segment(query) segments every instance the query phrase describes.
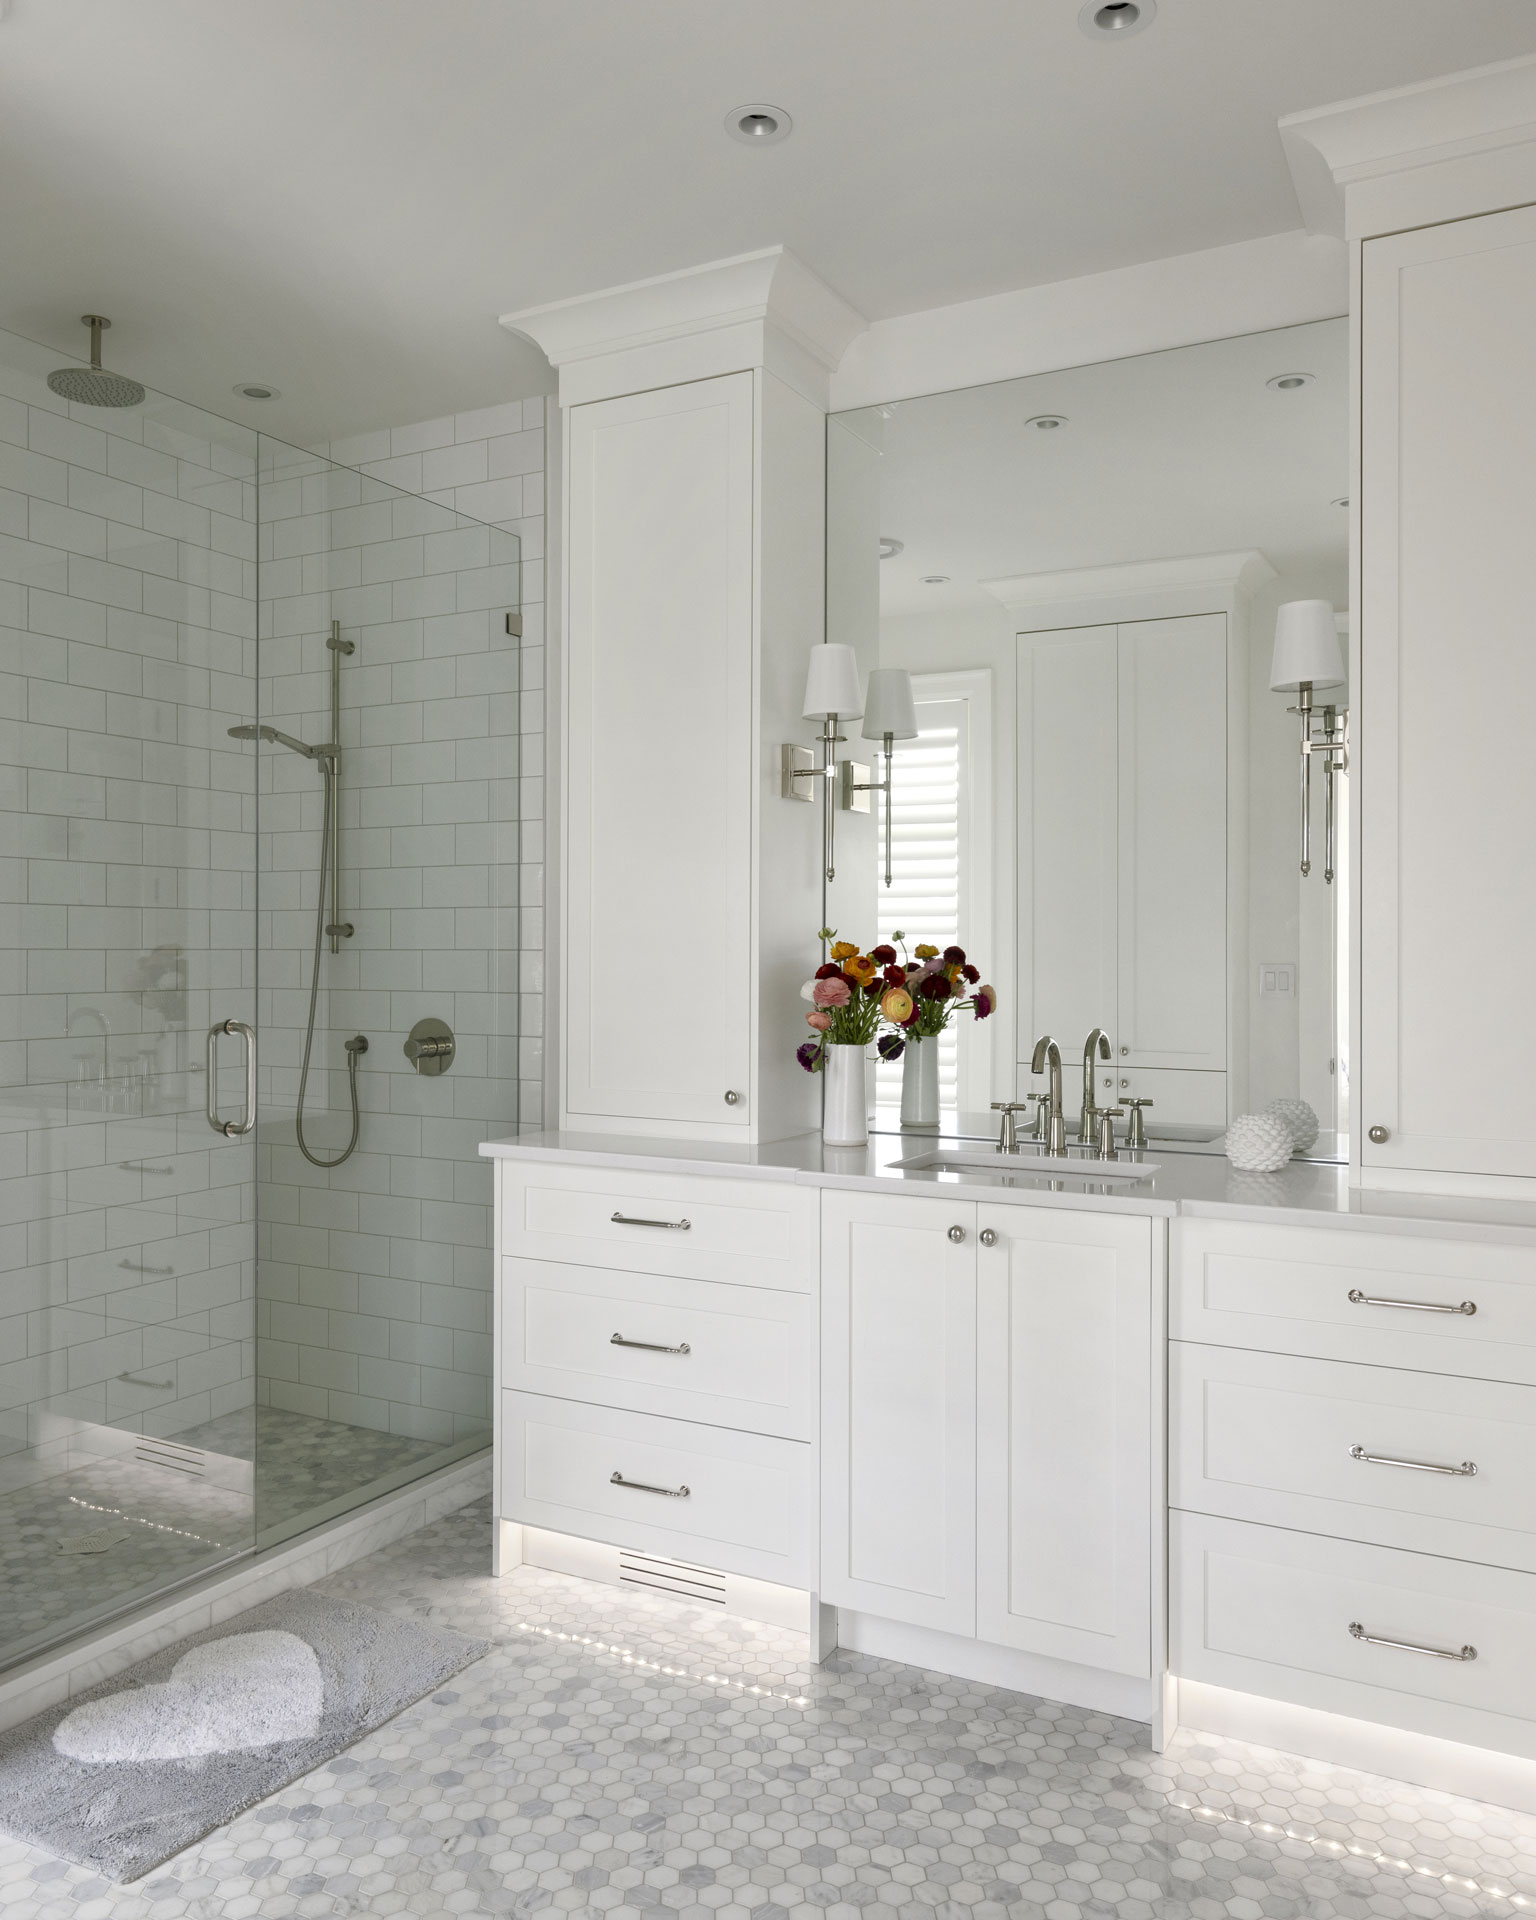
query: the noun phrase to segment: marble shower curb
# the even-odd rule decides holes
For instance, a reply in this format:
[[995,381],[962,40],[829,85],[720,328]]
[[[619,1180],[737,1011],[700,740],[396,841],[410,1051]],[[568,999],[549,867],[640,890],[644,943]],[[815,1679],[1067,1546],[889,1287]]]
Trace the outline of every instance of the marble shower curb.
[[226,1620],[277,1593],[311,1583],[492,1492],[492,1455],[488,1449],[372,1501],[362,1508],[214,1574],[75,1642],[25,1663],[0,1679],[0,1731],[7,1728],[116,1674],[168,1644]]

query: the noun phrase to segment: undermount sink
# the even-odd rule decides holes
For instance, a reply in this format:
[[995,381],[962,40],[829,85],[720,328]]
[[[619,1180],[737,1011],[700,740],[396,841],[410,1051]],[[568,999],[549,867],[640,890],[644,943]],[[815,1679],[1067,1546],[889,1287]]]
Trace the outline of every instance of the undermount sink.
[[994,1178],[1017,1176],[1070,1177],[1091,1182],[1135,1183],[1160,1172],[1160,1163],[1144,1160],[1103,1160],[1086,1156],[1062,1156],[1033,1152],[1025,1148],[1014,1154],[944,1151],[901,1162],[905,1170],[989,1175]]

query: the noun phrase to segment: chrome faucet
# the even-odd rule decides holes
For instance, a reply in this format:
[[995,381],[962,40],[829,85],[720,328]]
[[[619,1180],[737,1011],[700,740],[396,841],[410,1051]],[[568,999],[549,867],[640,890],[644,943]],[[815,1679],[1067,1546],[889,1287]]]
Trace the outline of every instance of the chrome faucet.
[[1096,1055],[1106,1061],[1111,1059],[1112,1051],[1108,1035],[1102,1028],[1094,1027],[1084,1043],[1082,1101],[1078,1138],[1079,1144],[1092,1145],[1094,1141],[1094,1120]]
[[1050,1077],[1045,1140],[1047,1154],[1064,1156],[1066,1147],[1062,1095],[1062,1064],[1059,1046],[1050,1036],[1042,1036],[1035,1045],[1031,1070],[1036,1076],[1049,1070]]

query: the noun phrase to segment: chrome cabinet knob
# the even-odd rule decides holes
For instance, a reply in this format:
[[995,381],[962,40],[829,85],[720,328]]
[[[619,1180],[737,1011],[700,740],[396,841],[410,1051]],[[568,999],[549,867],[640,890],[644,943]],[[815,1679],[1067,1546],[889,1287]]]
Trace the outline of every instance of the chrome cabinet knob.
[[978,1236],[980,1244],[984,1247],[991,1248],[997,1244],[998,1236],[994,1229],[982,1229]]
[[736,1090],[726,1090],[724,1094],[724,1102],[729,1106],[733,1106],[739,1103],[740,1095]]
[[1122,1057],[1128,1057],[1130,1050],[1129,1046],[1121,1045],[1120,1052]]
[[1382,1125],[1373,1125],[1368,1130],[1368,1139],[1375,1144],[1384,1144],[1390,1137],[1390,1129]]
[[949,1227],[947,1238],[956,1245],[963,1243],[966,1237],[966,1229],[959,1224]]

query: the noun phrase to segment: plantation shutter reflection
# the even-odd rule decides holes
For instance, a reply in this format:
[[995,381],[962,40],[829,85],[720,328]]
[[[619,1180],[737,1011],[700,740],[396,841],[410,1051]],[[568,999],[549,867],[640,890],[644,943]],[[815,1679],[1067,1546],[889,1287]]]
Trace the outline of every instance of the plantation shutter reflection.
[[[918,737],[895,743],[892,776],[892,886],[877,882],[879,939],[889,942],[897,929],[905,933],[908,955],[919,941],[939,947],[964,943],[961,933],[966,902],[963,897],[962,793],[966,772],[966,703],[960,699],[917,703]],[[958,1099],[958,1042],[953,1022],[939,1040],[940,1107],[954,1109]],[[899,1100],[900,1064],[881,1071],[881,1100]]]

